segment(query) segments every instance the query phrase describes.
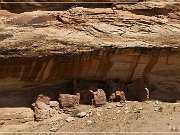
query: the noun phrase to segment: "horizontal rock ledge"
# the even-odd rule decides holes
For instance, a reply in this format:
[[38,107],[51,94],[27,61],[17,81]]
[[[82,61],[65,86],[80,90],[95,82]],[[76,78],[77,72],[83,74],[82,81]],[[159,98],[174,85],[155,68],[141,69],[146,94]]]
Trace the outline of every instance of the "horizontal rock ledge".
[[0,59],[1,66],[0,67],[0,91],[6,90],[21,89],[29,88],[33,87],[37,85],[45,85],[48,83],[54,84],[60,82],[71,80],[76,80],[80,79],[89,80],[102,80],[119,78],[122,82],[131,82],[137,78],[141,78],[148,83],[151,77],[157,73],[156,76],[158,76],[160,72],[169,72],[173,71],[178,73],[180,69],[179,65],[180,61],[178,49],[173,51],[171,48],[156,48],[152,49],[146,48],[139,48],[119,49],[115,49],[108,49],[104,51],[100,50],[91,52],[86,52],[79,54],[67,54],[42,57],[17,57],[12,58]]

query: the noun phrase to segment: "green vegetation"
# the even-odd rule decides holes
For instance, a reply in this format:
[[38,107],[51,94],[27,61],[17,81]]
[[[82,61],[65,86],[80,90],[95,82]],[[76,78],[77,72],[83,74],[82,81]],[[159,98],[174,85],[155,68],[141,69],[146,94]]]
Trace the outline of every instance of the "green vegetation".
[[78,109],[76,109],[72,111],[70,115],[73,117],[76,117],[78,113],[82,112]]

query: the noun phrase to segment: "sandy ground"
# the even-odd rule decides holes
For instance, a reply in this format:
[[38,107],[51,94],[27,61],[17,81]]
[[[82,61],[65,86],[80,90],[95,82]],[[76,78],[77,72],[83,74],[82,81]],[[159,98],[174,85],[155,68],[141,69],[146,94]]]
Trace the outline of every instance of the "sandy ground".
[[[61,114],[57,117],[38,122],[29,122],[18,125],[1,125],[0,130],[2,132],[42,132],[48,132],[46,133],[55,132],[74,132],[78,133],[87,132],[91,132],[97,134],[97,132],[107,132],[108,133],[117,132],[169,132],[169,134],[178,133],[178,131],[180,135],[180,103],[171,103],[155,101],[138,102],[132,101],[134,102],[126,102],[123,106],[119,106],[119,103],[107,103],[104,107],[94,108],[93,106],[83,105],[79,106],[78,110],[86,112],[86,116],[82,118],[75,117],[75,121],[67,122],[66,119],[72,115],[70,114]],[[63,133],[66,134],[68,133]]]

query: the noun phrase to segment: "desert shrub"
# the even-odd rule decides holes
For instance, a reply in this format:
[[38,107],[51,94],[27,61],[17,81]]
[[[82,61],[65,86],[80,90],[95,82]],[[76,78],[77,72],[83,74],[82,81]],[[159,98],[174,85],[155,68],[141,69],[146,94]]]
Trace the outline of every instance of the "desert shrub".
[[78,113],[82,112],[78,109],[76,109],[72,111],[70,115],[73,117],[76,117]]
[[163,107],[159,107],[158,110],[160,112],[164,111],[163,110]]

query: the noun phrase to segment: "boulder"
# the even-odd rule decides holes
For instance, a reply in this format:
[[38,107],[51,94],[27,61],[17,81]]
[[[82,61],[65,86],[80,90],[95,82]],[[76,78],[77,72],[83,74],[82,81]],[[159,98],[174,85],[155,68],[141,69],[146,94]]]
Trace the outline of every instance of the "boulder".
[[59,106],[59,102],[57,101],[50,101],[50,106],[51,108],[56,110],[59,111],[60,110]]
[[69,117],[66,119],[66,123],[67,122],[75,121],[75,118],[73,117]]
[[82,118],[86,116],[86,112],[81,112],[76,115],[76,116],[80,118]]

